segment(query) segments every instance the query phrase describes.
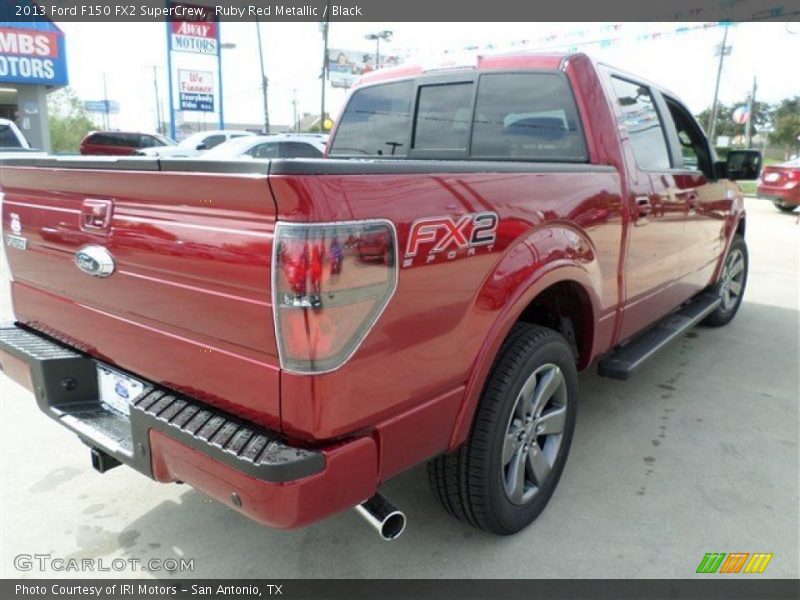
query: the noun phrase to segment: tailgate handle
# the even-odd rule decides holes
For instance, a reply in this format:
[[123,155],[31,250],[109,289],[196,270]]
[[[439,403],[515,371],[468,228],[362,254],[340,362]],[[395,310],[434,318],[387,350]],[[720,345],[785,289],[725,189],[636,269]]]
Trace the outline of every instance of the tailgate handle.
[[108,231],[111,221],[112,211],[113,204],[111,200],[93,199],[85,199],[82,204],[81,215],[80,228],[85,231],[92,232],[104,232]]

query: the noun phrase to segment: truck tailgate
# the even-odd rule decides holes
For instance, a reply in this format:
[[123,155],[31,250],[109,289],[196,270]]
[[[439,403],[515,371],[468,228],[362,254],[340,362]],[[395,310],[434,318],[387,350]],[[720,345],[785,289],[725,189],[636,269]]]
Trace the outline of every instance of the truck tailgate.
[[[266,162],[240,170],[219,168],[214,172],[192,172],[190,162],[175,161],[178,170],[167,170],[157,161],[75,161],[66,169],[51,159],[36,166],[2,165],[0,181],[4,194],[2,227],[13,280],[12,293],[17,321],[64,340],[104,360],[146,378],[204,400],[269,427],[280,426],[279,370],[270,299],[270,264],[276,209],[267,184]],[[96,245],[114,257],[113,273],[105,277],[93,276],[77,267],[76,252]]]

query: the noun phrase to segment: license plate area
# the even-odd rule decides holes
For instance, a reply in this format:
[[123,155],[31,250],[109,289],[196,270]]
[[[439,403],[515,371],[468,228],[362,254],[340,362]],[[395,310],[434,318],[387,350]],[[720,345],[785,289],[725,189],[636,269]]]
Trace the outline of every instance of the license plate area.
[[765,182],[774,182],[779,180],[780,178],[780,174],[778,173],[769,173],[764,178]]
[[107,367],[98,365],[97,370],[98,386],[101,405],[107,410],[129,418],[130,412],[130,406],[145,392],[145,384],[118,371]]

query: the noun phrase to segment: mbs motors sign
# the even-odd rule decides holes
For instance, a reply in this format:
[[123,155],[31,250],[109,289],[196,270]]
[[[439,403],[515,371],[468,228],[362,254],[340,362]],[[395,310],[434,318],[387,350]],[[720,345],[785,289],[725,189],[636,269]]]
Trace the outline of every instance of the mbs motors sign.
[[62,85],[68,83],[64,39],[63,34],[59,31],[0,27],[0,81],[7,83]]

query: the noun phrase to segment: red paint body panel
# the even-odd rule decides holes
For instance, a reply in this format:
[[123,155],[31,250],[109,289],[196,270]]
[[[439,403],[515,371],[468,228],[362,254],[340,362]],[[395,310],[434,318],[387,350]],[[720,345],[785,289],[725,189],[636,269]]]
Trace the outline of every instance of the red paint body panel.
[[[274,205],[264,176],[53,169],[3,168],[4,230],[9,231],[10,214],[16,214],[29,247],[25,252],[7,252],[14,279],[12,286],[17,320],[88,348],[98,357],[147,378],[235,411],[266,426],[279,427],[279,372],[272,320],[270,287]],[[100,244],[114,255],[117,269],[110,280],[87,276],[74,266],[74,252],[88,244]],[[83,228],[85,199],[105,199],[113,207],[109,226],[104,230]]]
[[[347,509],[366,500],[374,494],[377,486],[377,451],[375,443],[371,438],[361,438],[325,451],[325,468],[323,472],[287,483],[269,483],[255,479],[192,449],[159,432],[150,430],[153,474],[157,481],[165,483],[180,481],[189,483],[195,488],[263,524],[278,528],[291,528],[304,526]],[[242,501],[241,508],[232,505],[231,493],[236,493]]]

